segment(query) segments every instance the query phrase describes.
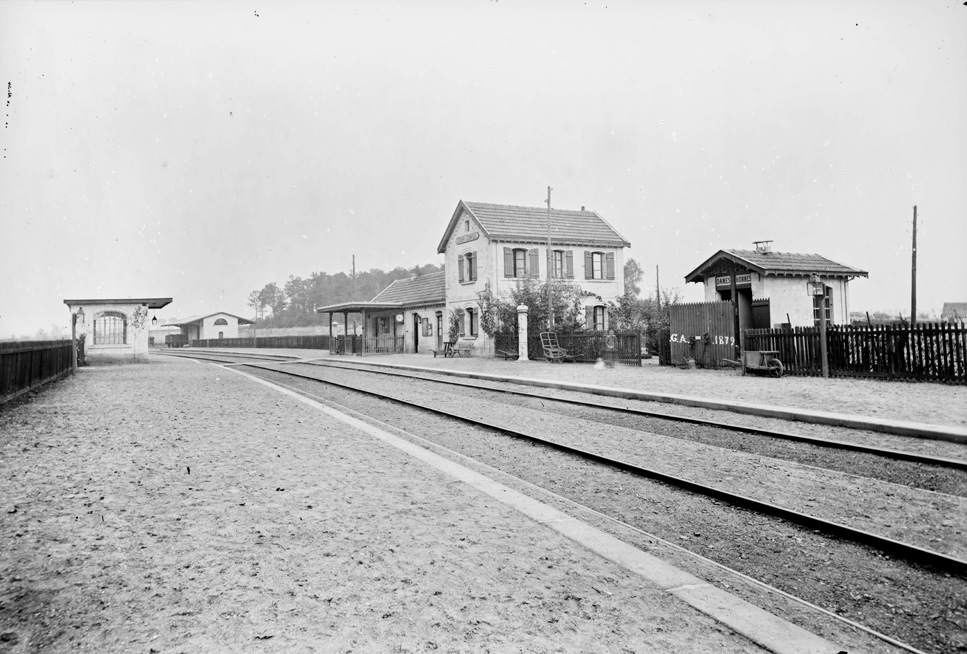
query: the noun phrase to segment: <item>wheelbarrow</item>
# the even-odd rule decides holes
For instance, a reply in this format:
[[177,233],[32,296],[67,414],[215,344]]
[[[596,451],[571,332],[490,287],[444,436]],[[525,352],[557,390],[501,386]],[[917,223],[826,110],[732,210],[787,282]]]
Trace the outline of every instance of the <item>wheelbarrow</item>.
[[784,372],[784,368],[781,362],[777,357],[778,351],[748,350],[744,352],[745,370],[749,372],[765,374],[771,375],[778,378],[782,376]]

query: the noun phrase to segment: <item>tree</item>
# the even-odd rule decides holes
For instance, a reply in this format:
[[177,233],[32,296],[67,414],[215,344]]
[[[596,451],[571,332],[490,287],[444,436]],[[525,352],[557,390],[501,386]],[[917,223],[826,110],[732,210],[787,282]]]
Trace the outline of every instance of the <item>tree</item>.
[[625,290],[626,294],[629,293],[634,296],[639,296],[641,291],[640,284],[644,274],[639,264],[633,258],[629,258],[625,263],[623,267]]
[[554,331],[573,331],[584,327],[583,299],[594,295],[573,284],[557,281],[549,284],[529,278],[521,280],[503,297],[494,294],[490,282],[486,283],[484,290],[477,293],[480,309],[480,327],[490,338],[496,333],[516,332],[517,306],[524,305],[528,307],[528,324],[541,329],[548,324],[547,301],[550,292],[552,310],[554,315]]

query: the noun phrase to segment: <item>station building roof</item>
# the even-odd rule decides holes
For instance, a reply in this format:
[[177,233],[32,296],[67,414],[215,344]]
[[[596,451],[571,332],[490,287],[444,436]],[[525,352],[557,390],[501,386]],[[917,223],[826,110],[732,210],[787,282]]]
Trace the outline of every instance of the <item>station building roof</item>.
[[[546,208],[537,208],[465,201],[460,200],[438,246],[438,253],[444,253],[451,234],[456,228],[462,214],[466,211],[479,225],[485,236],[494,241],[546,244],[548,235],[548,213]],[[550,218],[552,244],[563,245],[618,247],[630,247],[630,242],[594,211],[584,211],[583,206],[581,211],[551,209]]]
[[732,261],[749,270],[765,276],[780,276],[807,277],[814,273],[827,277],[840,277],[849,279],[855,277],[868,277],[868,272],[836,262],[816,254],[803,254],[756,250],[747,250],[731,249],[719,251],[691,272],[685,278],[685,282],[704,282],[707,278],[730,273]]
[[394,310],[410,308],[441,305],[445,304],[445,272],[441,271],[396,280],[370,301],[359,301],[347,302],[316,308],[317,313],[356,313],[365,310]]
[[172,302],[172,298],[112,298],[90,299],[64,299],[63,301],[66,305],[71,306],[106,305],[146,305],[150,309],[159,309],[164,307]]

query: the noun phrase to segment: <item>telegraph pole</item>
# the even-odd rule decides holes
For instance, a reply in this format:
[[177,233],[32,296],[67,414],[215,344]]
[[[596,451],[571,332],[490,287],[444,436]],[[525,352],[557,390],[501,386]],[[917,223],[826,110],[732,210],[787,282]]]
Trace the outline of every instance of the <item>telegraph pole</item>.
[[660,286],[659,275],[659,267],[660,266],[656,265],[656,302],[657,310],[661,308]]
[[547,188],[548,193],[546,202],[547,204],[547,300],[548,322],[548,331],[552,330],[553,326],[552,293],[551,294],[552,282],[552,268],[553,266],[551,244],[551,193],[552,189],[549,185]]
[[914,204],[913,211],[912,250],[912,276],[911,299],[911,325],[915,325],[917,318],[916,293],[917,295],[917,206]]

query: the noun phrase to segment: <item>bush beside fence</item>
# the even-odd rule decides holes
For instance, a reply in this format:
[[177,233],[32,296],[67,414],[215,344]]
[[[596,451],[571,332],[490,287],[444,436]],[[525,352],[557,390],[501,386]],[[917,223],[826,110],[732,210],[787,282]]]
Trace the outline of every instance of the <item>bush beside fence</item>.
[[71,340],[59,341],[40,341],[0,342],[0,404],[4,403],[45,384],[56,380],[70,373],[72,369]]
[[[830,376],[920,380],[962,384],[967,383],[967,327],[943,323],[924,323],[913,326],[864,326],[834,325],[827,328],[827,354]],[[768,350],[777,351],[786,373],[796,375],[821,375],[819,328],[800,328],[786,330],[766,329],[746,330],[745,335],[746,350]]]

